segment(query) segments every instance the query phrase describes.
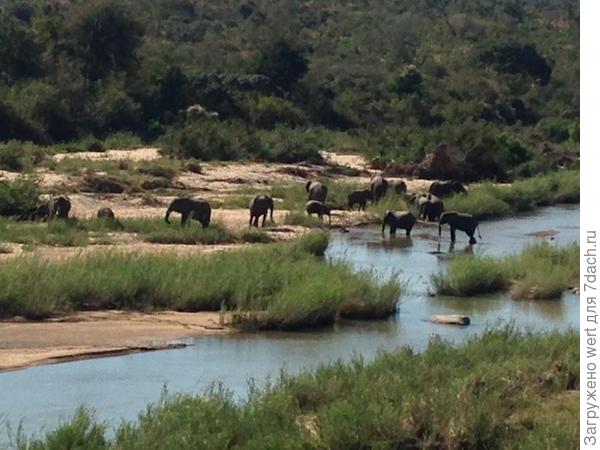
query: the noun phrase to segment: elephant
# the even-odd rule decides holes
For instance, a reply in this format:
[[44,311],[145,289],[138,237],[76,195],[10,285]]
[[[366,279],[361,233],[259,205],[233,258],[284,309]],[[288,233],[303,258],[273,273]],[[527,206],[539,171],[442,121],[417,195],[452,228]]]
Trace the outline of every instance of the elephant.
[[381,176],[377,176],[372,179],[371,184],[371,188],[373,200],[376,203],[382,198],[386,195],[388,187],[388,181]]
[[454,212],[443,212],[439,220],[439,227],[438,225],[439,236],[441,236],[442,224],[450,224],[451,240],[453,243],[456,239],[455,233],[457,229],[466,233],[469,238],[469,244],[472,245],[478,243],[474,237],[475,230],[477,229],[479,238],[481,239],[478,228],[478,221],[470,214]]
[[112,221],[116,219],[114,212],[111,208],[105,207],[102,208],[97,211],[97,218],[102,219],[110,220]]
[[384,233],[387,224],[390,228],[390,234],[395,234],[397,228],[404,229],[406,232],[406,237],[410,236],[411,231],[415,224],[417,220],[415,216],[410,212],[401,211],[396,213],[388,210],[383,218],[382,233]]
[[171,203],[166,211],[165,220],[168,224],[171,212],[177,212],[181,214],[181,227],[185,226],[190,218],[199,221],[205,229],[209,225],[211,216],[211,207],[207,200],[202,199],[180,198],[176,198]]
[[306,204],[306,211],[308,215],[317,214],[321,220],[323,215],[327,215],[329,219],[329,224],[331,224],[331,209],[326,205],[322,202],[314,200],[309,200]]
[[327,186],[323,185],[322,183],[313,181],[306,182],[305,188],[308,195],[308,201],[313,200],[321,202],[325,202],[327,196],[328,190]]
[[269,196],[263,195],[257,195],[250,204],[250,217],[249,226],[253,225],[258,228],[259,217],[262,216],[262,226],[264,227],[268,212],[270,211],[270,219],[274,224],[273,215],[274,207],[274,203],[273,199]]
[[454,181],[435,181],[431,184],[429,189],[429,193],[436,196],[440,198],[446,197],[458,193],[465,193],[467,192],[464,186],[458,181]]
[[68,218],[69,213],[71,208],[71,203],[68,197],[64,196],[60,196],[55,198],[53,197],[46,202],[39,206],[37,208],[34,214],[35,217],[39,219],[50,219],[56,217],[64,219]]
[[372,200],[373,198],[371,190],[359,190],[351,192],[348,196],[348,206],[351,210],[357,203],[360,210],[364,211],[366,207],[367,201]]
[[435,196],[429,195],[421,202],[419,212],[420,218],[423,220],[433,221],[437,221],[441,215],[444,211],[444,204],[442,200]]
[[405,182],[401,180],[400,180],[393,183],[394,191],[399,195],[405,194],[407,191],[407,186]]

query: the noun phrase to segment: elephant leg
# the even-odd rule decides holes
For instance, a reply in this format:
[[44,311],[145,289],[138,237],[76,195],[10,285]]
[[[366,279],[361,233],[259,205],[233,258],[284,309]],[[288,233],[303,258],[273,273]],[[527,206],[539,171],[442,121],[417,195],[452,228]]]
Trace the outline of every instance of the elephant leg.
[[248,225],[249,227],[252,226],[253,222],[253,218],[254,218],[252,214],[251,213],[249,221],[249,225]]
[[473,234],[470,234],[469,237],[470,237],[469,242],[470,245],[473,245],[477,243],[476,239],[474,238]]
[[181,218],[181,227],[185,227],[187,224],[190,214],[190,212],[183,212]]
[[406,227],[406,236],[409,237],[412,230],[412,227],[408,227],[407,229]]
[[398,228],[394,225],[391,225],[390,228],[390,233],[391,235],[395,235],[396,233],[396,228]]
[[263,216],[262,223],[262,227],[265,227],[266,217],[267,219],[267,214],[266,212]]
[[456,239],[456,230],[454,226],[451,226],[450,229],[451,238],[451,242],[454,242]]

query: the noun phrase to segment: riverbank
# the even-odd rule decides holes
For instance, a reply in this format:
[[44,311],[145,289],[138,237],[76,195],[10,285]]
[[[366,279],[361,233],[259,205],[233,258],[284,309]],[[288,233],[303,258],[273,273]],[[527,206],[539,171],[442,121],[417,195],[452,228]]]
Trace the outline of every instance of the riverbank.
[[549,299],[560,297],[563,292],[569,289],[577,289],[579,282],[579,245],[575,244],[560,248],[543,241],[527,247],[519,254],[500,258],[495,258],[484,256],[462,255],[453,258],[449,261],[447,271],[434,276],[433,284],[438,294],[462,297],[467,297],[506,290],[512,298],[524,300]]
[[180,340],[193,337],[228,333],[232,331],[231,327],[222,324],[220,312],[187,313],[170,311],[147,313],[107,310],[109,311],[81,312],[45,321],[30,321],[19,319],[0,321],[0,372],[25,368],[42,364],[47,364],[149,351],[178,348],[184,345]]
[[122,449],[175,447],[226,448],[234,444],[241,448],[287,448],[292,441],[299,448],[413,448],[432,447],[455,448],[575,448],[578,442],[579,374],[578,335],[573,332],[538,334],[522,333],[507,329],[486,332],[458,347],[434,339],[422,354],[406,350],[381,354],[371,364],[356,358],[352,363],[331,363],[314,371],[292,376],[282,375],[265,388],[254,387],[245,401],[235,402],[228,391],[216,387],[204,396],[168,395],[145,411],[139,420],[121,424],[113,434],[87,410],[80,409],[70,421],[26,444],[22,435],[23,449],[45,448],[52,443],[55,448],[68,448],[74,442],[84,442],[96,449]]

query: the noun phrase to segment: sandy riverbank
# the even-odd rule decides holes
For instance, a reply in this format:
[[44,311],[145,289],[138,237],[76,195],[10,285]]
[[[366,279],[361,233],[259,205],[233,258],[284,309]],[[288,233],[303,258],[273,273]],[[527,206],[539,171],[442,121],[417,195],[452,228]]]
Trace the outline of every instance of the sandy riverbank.
[[104,311],[100,312],[83,312],[47,321],[21,321],[17,319],[0,322],[0,371],[14,370],[38,365],[130,353],[176,348],[183,345],[179,340],[192,337],[228,333],[233,330],[220,323],[220,312],[181,313],[169,311],[150,314],[121,311]]

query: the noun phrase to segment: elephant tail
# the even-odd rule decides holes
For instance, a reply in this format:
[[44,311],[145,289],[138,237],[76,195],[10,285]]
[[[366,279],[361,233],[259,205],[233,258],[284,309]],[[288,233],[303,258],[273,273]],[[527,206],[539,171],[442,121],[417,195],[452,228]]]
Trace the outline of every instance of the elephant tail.
[[480,233],[479,225],[476,227],[479,239],[482,239],[482,237]]
[[274,222],[273,216],[274,208],[274,202],[272,202],[270,206],[270,219],[273,224]]
[[166,212],[165,217],[165,219],[166,223],[170,224],[169,219],[170,214],[172,211],[172,205],[170,205]]

